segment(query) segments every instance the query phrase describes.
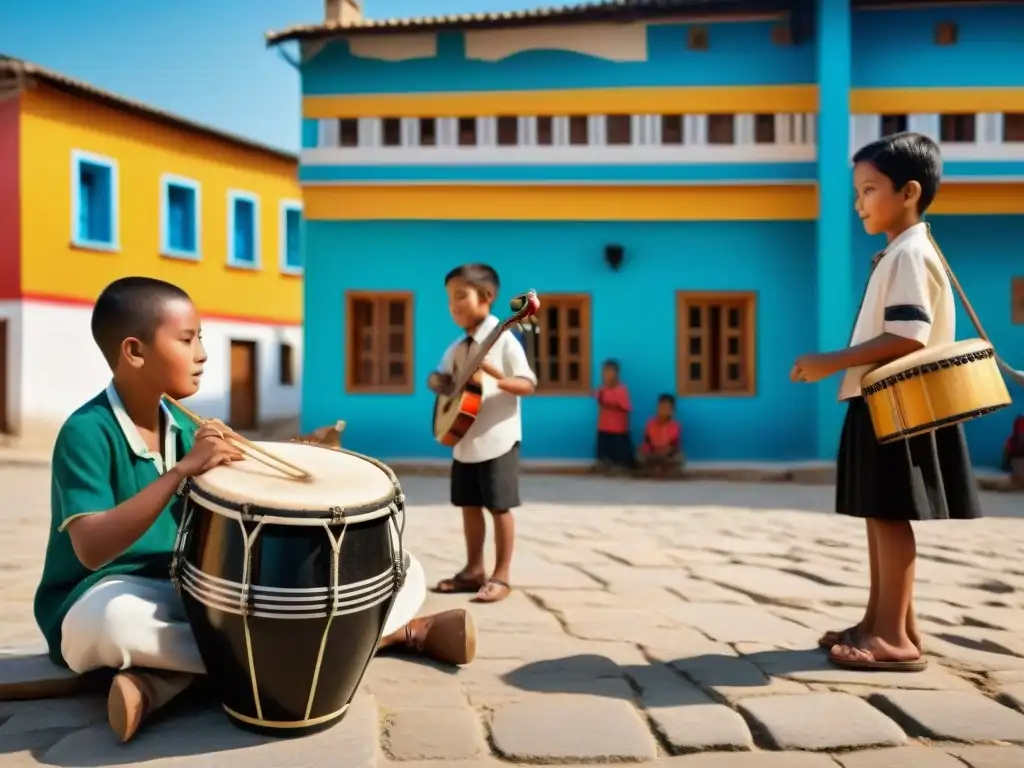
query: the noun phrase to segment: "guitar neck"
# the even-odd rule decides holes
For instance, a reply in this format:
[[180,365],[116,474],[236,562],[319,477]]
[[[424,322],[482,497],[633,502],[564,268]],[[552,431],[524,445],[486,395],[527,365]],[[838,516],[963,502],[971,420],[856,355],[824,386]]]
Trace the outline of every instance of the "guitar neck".
[[469,379],[478,369],[503,332],[508,328],[509,323],[502,323],[495,327],[480,346],[466,362],[454,383],[454,390],[458,391],[464,388]]

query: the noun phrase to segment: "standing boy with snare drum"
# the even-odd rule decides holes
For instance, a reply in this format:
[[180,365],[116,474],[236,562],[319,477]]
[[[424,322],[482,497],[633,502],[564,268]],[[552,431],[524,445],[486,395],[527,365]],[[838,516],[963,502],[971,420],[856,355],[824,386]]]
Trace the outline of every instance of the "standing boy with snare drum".
[[911,521],[978,518],[982,514],[962,425],[944,427],[930,434],[886,444],[877,441],[867,405],[861,395],[861,379],[871,369],[926,347],[952,343],[955,339],[955,306],[950,282],[922,218],[938,191],[942,167],[938,146],[923,134],[901,133],[872,142],[853,155],[856,210],[868,234],[885,234],[887,247],[876,255],[848,349],[799,357],[790,375],[794,381],[813,382],[845,370],[839,397],[848,403],[837,459],[836,512],[866,519],[870,565],[870,591],[867,609],[860,623],[846,630],[826,633],[818,643],[830,649],[830,661],[841,667],[866,670],[921,671],[926,665],[912,604],[916,543]]
[[[499,602],[510,594],[510,573],[515,531],[512,509],[519,506],[519,451],[522,438],[520,398],[533,393],[537,382],[521,343],[507,332],[498,337],[480,369],[485,373],[482,402],[476,420],[454,449],[451,473],[451,502],[462,510],[467,553],[466,566],[455,576],[441,581],[435,588],[440,593],[476,593],[476,602]],[[456,369],[467,361],[500,322],[490,311],[500,284],[495,269],[483,264],[467,264],[446,274],[445,283],[452,317],[463,332],[446,350],[438,368],[428,379],[428,385],[435,393],[448,394]],[[486,576],[484,558],[486,527],[483,512],[485,508],[491,512],[495,530],[496,564],[490,578]]]

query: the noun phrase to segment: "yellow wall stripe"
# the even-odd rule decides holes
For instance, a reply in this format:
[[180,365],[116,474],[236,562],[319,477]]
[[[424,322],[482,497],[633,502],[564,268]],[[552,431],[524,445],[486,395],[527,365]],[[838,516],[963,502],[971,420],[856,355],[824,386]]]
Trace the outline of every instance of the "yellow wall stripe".
[[[309,185],[304,188],[306,217],[319,221],[366,220],[645,221],[815,220],[819,209],[815,185],[754,185],[744,186],[710,185],[662,186],[587,185],[565,186],[515,185],[436,185]],[[938,214],[1024,214],[1024,183],[948,183],[943,186],[930,212]]]
[[587,221],[616,220],[643,221],[699,220],[769,220],[814,219],[817,214],[816,192],[812,185],[717,186],[627,186],[437,185],[395,186],[371,185],[305,186],[304,197],[306,217],[313,220],[390,220],[396,219],[431,220],[580,220]]
[[374,116],[431,117],[441,115],[460,116],[611,114],[641,114],[796,113],[817,111],[817,87],[813,85],[778,85],[774,86],[611,88],[483,92],[456,92],[306,96],[303,100],[303,116],[308,119],[352,118]]
[[[430,117],[441,115],[495,116],[500,115],[646,114],[813,113],[818,111],[818,91],[815,85],[780,85],[774,86],[672,87],[585,89],[484,92],[456,92],[306,96],[303,100],[303,117],[310,119],[352,118],[374,116]],[[857,114],[1024,112],[1024,88],[945,88],[898,88],[854,89],[850,97],[850,112]]]
[[895,88],[861,89],[851,91],[850,112],[857,114],[908,114],[1008,112],[1024,112],[1024,88]]

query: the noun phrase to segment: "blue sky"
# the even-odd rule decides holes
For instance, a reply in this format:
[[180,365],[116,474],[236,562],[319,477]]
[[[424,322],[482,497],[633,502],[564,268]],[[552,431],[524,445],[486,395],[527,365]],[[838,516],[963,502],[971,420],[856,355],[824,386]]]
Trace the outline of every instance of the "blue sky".
[[[0,1],[0,53],[22,58],[112,91],[286,150],[297,150],[299,143],[299,84],[297,72],[264,44],[264,32],[300,23],[320,22],[324,16],[322,0],[21,0]],[[370,17],[415,16],[526,8],[546,4],[537,0],[365,0],[364,9]]]

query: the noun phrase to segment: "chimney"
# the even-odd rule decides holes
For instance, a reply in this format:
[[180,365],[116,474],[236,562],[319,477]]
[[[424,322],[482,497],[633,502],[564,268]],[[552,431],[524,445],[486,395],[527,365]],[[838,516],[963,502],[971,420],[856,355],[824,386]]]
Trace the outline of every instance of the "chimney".
[[325,22],[331,23],[332,22],[344,25],[360,22],[363,18],[362,7],[362,0],[325,0]]

